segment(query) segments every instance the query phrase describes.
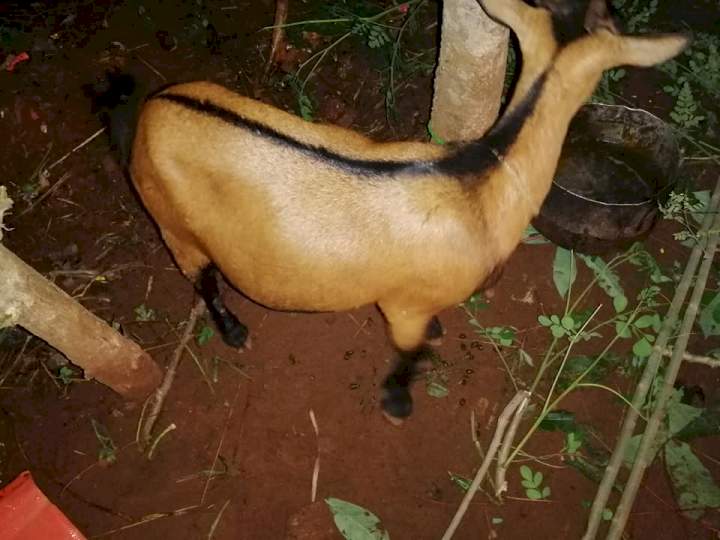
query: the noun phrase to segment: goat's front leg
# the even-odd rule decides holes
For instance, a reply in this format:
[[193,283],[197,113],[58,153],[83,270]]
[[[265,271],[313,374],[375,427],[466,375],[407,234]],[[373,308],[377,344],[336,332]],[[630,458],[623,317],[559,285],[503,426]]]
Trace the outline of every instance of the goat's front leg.
[[380,305],[389,325],[389,331],[393,340],[400,352],[400,356],[393,370],[384,381],[383,390],[382,407],[387,415],[397,418],[406,418],[412,413],[413,405],[409,388],[417,372],[418,361],[426,355],[431,348],[423,342],[428,338],[437,338],[442,336],[442,328],[437,318],[428,313],[421,313],[405,309],[392,307],[385,305]]

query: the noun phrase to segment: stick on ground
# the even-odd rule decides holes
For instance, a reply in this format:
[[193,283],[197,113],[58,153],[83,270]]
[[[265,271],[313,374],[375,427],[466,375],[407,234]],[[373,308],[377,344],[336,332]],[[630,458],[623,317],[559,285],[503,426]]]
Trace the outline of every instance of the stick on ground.
[[441,540],[450,540],[458,527],[471,501],[478,489],[487,472],[492,461],[499,448],[503,435],[512,415],[519,409],[523,409],[523,403],[526,403],[530,396],[526,390],[520,390],[512,399],[504,409],[498,418],[496,429],[486,455],[456,513]]
[[139,439],[142,447],[147,447],[150,442],[153,428],[158,418],[167,395],[174,381],[179,363],[182,357],[182,353],[193,334],[197,319],[205,312],[205,304],[203,300],[199,299],[191,311],[182,336],[180,342],[175,350],[171,361],[163,378],[162,382],[149,399],[149,412],[144,419],[144,423],[141,430]]

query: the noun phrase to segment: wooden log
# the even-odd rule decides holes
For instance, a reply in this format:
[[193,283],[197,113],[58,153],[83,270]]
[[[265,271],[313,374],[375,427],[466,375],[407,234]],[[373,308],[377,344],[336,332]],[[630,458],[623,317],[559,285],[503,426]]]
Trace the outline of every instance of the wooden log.
[[446,141],[467,140],[477,138],[484,134],[496,119],[500,104],[505,76],[508,39],[508,29],[490,20],[476,0],[444,0],[443,5],[439,62],[435,77],[431,125],[433,132]]
[[83,369],[86,378],[93,378],[106,385],[128,399],[143,399],[160,383],[161,373],[153,359],[135,343],[121,335],[106,323],[87,310],[58,287],[25,263],[9,250],[0,244],[0,327],[18,324],[63,353],[69,360]]

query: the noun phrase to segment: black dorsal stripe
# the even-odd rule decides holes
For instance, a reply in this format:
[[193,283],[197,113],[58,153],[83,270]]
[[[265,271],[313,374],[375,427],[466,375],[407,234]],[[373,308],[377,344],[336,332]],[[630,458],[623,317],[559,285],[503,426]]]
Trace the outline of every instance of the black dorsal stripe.
[[505,116],[483,137],[474,141],[455,144],[449,154],[438,160],[370,160],[354,158],[342,155],[325,147],[304,143],[265,124],[252,120],[208,100],[195,98],[179,94],[169,93],[156,94],[150,98],[172,102],[183,107],[214,118],[291,148],[329,164],[362,176],[379,177],[402,175],[428,175],[440,173],[462,178],[470,176],[482,175],[498,165],[498,156],[506,154],[516,139],[526,119],[532,114],[544,84],[545,74],[534,83],[528,94],[513,112]]

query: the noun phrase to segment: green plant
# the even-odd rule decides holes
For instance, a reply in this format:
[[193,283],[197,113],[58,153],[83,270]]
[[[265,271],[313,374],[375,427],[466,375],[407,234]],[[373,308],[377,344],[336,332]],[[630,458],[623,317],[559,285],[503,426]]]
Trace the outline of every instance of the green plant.
[[199,332],[197,333],[196,338],[198,345],[203,346],[207,344],[211,339],[214,335],[214,329],[206,324],[201,327]]
[[[692,433],[685,430],[703,415],[708,411],[683,403],[683,389],[676,389],[668,403],[665,421],[661,428],[653,445],[653,453],[662,452],[667,472],[675,491],[678,503],[685,515],[693,519],[698,519],[706,509],[720,507],[720,488],[713,479],[711,474],[694,453],[688,443],[676,438],[685,431],[685,436],[699,436],[718,433],[720,426],[720,417],[715,413],[711,414],[714,426],[709,430]],[[640,444],[641,434],[631,438],[625,458],[625,464],[631,467]],[[662,375],[658,375],[653,383],[651,394],[646,408],[650,411],[662,382]]]
[[696,100],[691,90],[689,82],[685,81],[676,94],[677,99],[673,109],[670,113],[670,117],[677,126],[689,132],[699,127],[701,122],[707,117],[700,114],[701,106]]
[[[573,288],[578,272],[575,254],[557,247],[553,265],[554,281],[559,294],[565,301],[565,310],[558,314],[540,315],[539,322],[551,332],[552,340],[543,357],[531,383],[527,385],[530,395],[540,399],[534,422],[506,458],[498,464],[499,470],[507,467],[523,449],[530,437],[539,429],[559,429],[566,433],[565,451],[571,450],[578,467],[591,468],[589,463],[576,453],[584,440],[584,431],[578,427],[572,414],[559,409],[559,405],[569,393],[586,388],[598,388],[610,393],[627,403],[627,399],[614,389],[599,382],[602,369],[605,373],[616,364],[610,352],[619,340],[635,337],[635,350],[641,360],[645,352],[644,345],[654,340],[653,333],[660,323],[658,295],[658,285],[649,285],[638,294],[632,307],[616,272],[617,267],[624,264],[640,267],[657,282],[666,278],[652,256],[638,244],[634,244],[629,250],[606,261],[598,257],[581,256],[580,258],[592,273],[592,280],[578,293],[573,293]],[[612,301],[613,310],[605,320],[597,321],[601,306],[582,310],[581,305],[595,287],[601,288]],[[581,341],[594,341],[602,338],[606,341],[600,352],[591,356],[572,356],[573,348]],[[526,488],[538,488],[536,474],[525,471]],[[546,374],[552,366],[556,370],[546,389],[540,392]],[[609,330],[613,331],[606,337],[602,336]]]
[[651,17],[656,13],[658,6],[658,0],[612,0],[613,7],[619,12],[628,33],[637,33],[648,28]]
[[[379,11],[376,4],[352,1],[322,4],[328,15],[281,25],[288,30],[298,27],[319,27],[337,35],[337,28],[341,32],[332,42],[313,54],[299,65],[296,72],[284,78],[296,95],[300,115],[307,120],[312,120],[314,107],[308,94],[307,85],[321,63],[331,51],[350,38],[355,36],[372,51],[378,52],[387,62],[387,68],[382,70],[386,74],[385,85],[385,101],[389,119],[394,106],[400,71],[409,77],[421,70],[428,72],[432,69],[431,50],[403,53],[401,46],[406,30],[416,27],[416,18],[420,8],[426,4],[427,0],[410,0]],[[403,22],[400,26],[395,26],[396,18],[401,18]]]
[[94,419],[91,419],[92,428],[100,446],[98,453],[98,462],[103,465],[109,465],[114,464],[117,460],[117,448],[106,427],[98,422]]
[[534,500],[538,500],[547,499],[551,494],[551,490],[549,486],[542,486],[544,477],[540,471],[534,471],[529,467],[525,465],[520,466],[521,484],[525,489],[525,493],[528,498]]
[[590,100],[593,103],[615,104],[617,95],[612,89],[613,85],[623,79],[627,73],[623,68],[618,68],[605,71],[602,76],[594,93]]
[[57,377],[63,385],[68,386],[76,379],[76,373],[74,369],[68,365],[64,365],[59,368]]
[[156,321],[158,318],[156,311],[154,309],[147,307],[144,303],[139,305],[134,308],[135,320],[139,322],[147,322]]

